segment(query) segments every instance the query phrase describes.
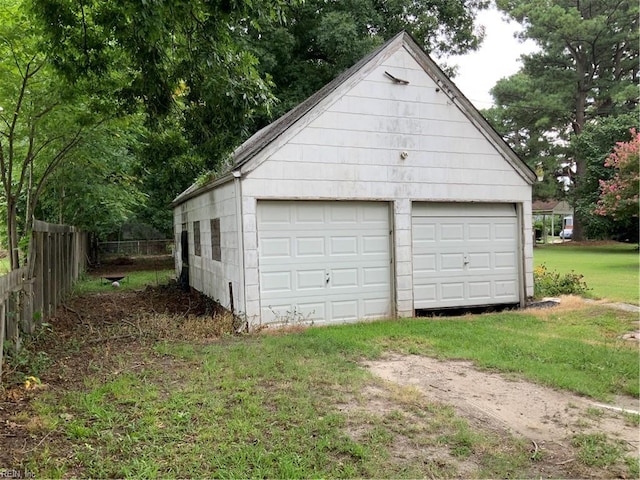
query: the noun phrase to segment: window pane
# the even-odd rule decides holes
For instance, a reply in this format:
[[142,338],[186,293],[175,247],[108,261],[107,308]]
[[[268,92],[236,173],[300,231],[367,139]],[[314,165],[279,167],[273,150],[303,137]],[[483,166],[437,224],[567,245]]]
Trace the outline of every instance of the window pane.
[[200,230],[200,225],[199,221],[194,221],[193,226],[194,224],[194,254],[197,256],[201,256],[201,251]]
[[218,218],[210,220],[211,228],[211,235],[212,255],[212,259],[217,261],[221,261],[221,242],[220,219]]

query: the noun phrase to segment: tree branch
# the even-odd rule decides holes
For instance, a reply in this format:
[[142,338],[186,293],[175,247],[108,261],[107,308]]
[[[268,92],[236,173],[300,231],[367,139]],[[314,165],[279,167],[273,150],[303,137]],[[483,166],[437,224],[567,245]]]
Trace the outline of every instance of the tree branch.
[[80,142],[82,138],[81,135],[84,130],[81,126],[76,132],[72,138],[64,145],[47,166],[41,177],[38,181],[34,193],[28,206],[27,218],[32,218],[38,200],[44,186],[49,177],[57,167],[74,147]]

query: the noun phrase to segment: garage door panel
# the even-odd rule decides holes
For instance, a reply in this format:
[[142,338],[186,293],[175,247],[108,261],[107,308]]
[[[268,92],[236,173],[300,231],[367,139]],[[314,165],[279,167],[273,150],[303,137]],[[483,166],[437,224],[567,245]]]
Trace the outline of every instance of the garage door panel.
[[426,308],[422,306],[417,306],[418,303],[432,303],[436,302],[437,298],[437,283],[420,283],[414,286],[414,295],[416,299],[416,308]]
[[453,271],[461,271],[463,267],[463,262],[464,262],[462,253],[456,253],[454,254],[445,254],[439,255],[439,270],[448,272]]
[[358,300],[344,300],[342,301],[335,301],[331,302],[331,320],[358,320]]
[[316,237],[300,237],[295,239],[295,243],[296,247],[295,252],[296,257],[320,257],[324,256],[326,251],[325,244],[325,238],[320,236]]
[[515,252],[495,252],[495,269],[515,269],[517,265],[516,264],[516,257]]
[[354,268],[342,268],[338,269],[331,269],[331,272],[329,281],[332,287],[338,288],[351,287],[357,287],[359,282],[358,281],[358,269]]
[[366,267],[362,269],[363,276],[362,283],[363,288],[372,287],[382,287],[389,284],[390,273],[390,269],[387,267]]
[[376,318],[380,318],[388,315],[388,311],[389,307],[386,299],[382,298],[374,298],[370,299],[364,298],[366,299],[362,299],[362,313],[361,318],[369,319]]
[[331,237],[330,242],[330,249],[329,256],[344,255],[358,255],[357,243],[358,245],[358,240],[356,236],[337,236],[335,237]]
[[447,282],[445,283],[441,283],[440,287],[441,297],[444,300],[463,300],[465,296],[464,291],[464,282],[459,282],[453,283]]
[[357,223],[357,212],[350,204],[337,202],[333,205],[330,205],[328,209],[330,213],[330,222],[333,223],[353,224]]
[[504,224],[506,223],[495,224],[495,235],[494,239],[497,240],[515,241],[517,233],[516,234],[515,221],[514,223]]
[[414,309],[428,309],[519,302],[517,255],[518,242],[517,238],[518,224],[514,204],[456,204],[414,203],[412,216]]
[[296,282],[297,280],[296,289],[299,290],[319,290],[324,289],[325,279],[325,272],[324,268],[319,270],[296,270]]
[[275,319],[282,318],[282,319],[287,318],[292,310],[292,304],[273,304],[267,305],[262,307],[261,312],[261,317],[264,323],[268,323],[273,322],[278,320]]
[[363,206],[359,210],[361,217],[361,224],[370,224],[372,223],[380,225],[383,228],[388,228],[388,217],[389,213],[387,208],[380,208],[380,204],[373,202],[369,203],[365,203],[361,204]]
[[469,224],[469,241],[489,241],[491,238],[491,226],[486,224]]
[[440,227],[440,232],[439,239],[442,241],[464,241],[464,225],[457,223],[459,224],[442,224]]
[[326,312],[326,307],[325,302],[307,302],[296,305],[299,316],[294,320],[302,320],[317,321],[321,320],[325,318]]
[[365,255],[379,254],[388,255],[389,243],[389,235],[381,235],[377,236],[369,235],[364,235],[362,238],[362,253]]
[[436,241],[436,229],[435,225],[431,224],[426,224],[420,223],[428,220],[421,218],[414,218],[413,237],[414,243],[428,243]]
[[469,298],[480,300],[487,300],[491,299],[491,283],[487,281],[481,282],[469,282]]
[[513,281],[495,281],[496,292],[495,292],[496,296],[502,298],[507,297],[509,298],[517,294],[517,282]]
[[274,292],[292,292],[291,272],[287,271],[281,271],[279,272],[267,272],[262,274],[262,283],[266,285],[267,291]]
[[469,270],[474,271],[491,271],[492,264],[491,263],[491,253],[469,253],[468,256],[468,266]]
[[[295,224],[306,224],[323,225],[325,222],[325,209],[320,205],[313,205],[309,204],[304,206],[304,208],[298,208],[294,205],[290,209],[294,214]],[[280,206],[275,208],[281,208],[283,202],[278,202]]]
[[[389,228],[389,208],[387,203],[374,202],[258,201],[258,236],[261,303],[263,307],[286,304],[307,316],[312,312],[311,320],[330,322],[389,316],[391,312],[391,263]],[[277,315],[268,315],[270,308],[262,308],[263,316],[277,322]],[[281,273],[290,272],[291,286],[287,282]],[[275,214],[273,210],[288,210],[289,215]],[[282,239],[290,239],[288,251]],[[263,212],[268,212],[267,221],[263,221]],[[289,224],[282,221],[288,218]]]
[[291,257],[290,238],[265,238],[262,244],[262,253],[264,257]]
[[432,254],[414,253],[413,261],[414,267],[414,274],[428,273],[432,273],[436,272],[436,254]]

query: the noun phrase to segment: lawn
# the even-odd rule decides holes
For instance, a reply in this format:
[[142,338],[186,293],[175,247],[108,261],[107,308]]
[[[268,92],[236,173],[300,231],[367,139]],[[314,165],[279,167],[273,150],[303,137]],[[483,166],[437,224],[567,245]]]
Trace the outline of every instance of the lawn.
[[[7,466],[38,477],[153,478],[339,478],[471,478],[606,477],[637,478],[640,474],[638,459],[620,442],[601,433],[583,432],[579,425],[562,446],[563,457],[545,457],[550,445],[538,452],[538,445],[467,420],[448,405],[431,402],[414,388],[391,385],[372,375],[360,362],[394,353],[471,361],[478,367],[606,402],[619,395],[640,397],[637,343],[619,338],[636,327],[637,314],[569,299],[553,309],[502,312],[452,318],[401,319],[354,324],[239,335],[219,334],[220,318],[194,316],[190,305],[185,305],[185,315],[167,315],[156,310],[140,311],[139,302],[126,303],[138,293],[150,295],[142,286],[162,284],[172,271],[131,272],[118,290],[97,278],[87,278],[74,289],[80,305],[90,305],[80,299],[100,298],[96,306],[132,313],[120,321],[106,321],[78,308],[71,298],[65,312],[79,323],[59,333],[55,321],[47,332],[52,350],[38,357],[51,362],[48,368],[30,372],[41,377],[34,390],[20,390],[17,398],[32,397],[28,409],[22,404],[4,421],[8,428],[26,433],[0,452],[19,460]],[[571,257],[598,279],[597,268],[585,259],[599,255],[609,258],[605,271],[614,259],[635,259],[637,284],[637,253],[624,251],[622,247],[590,249],[588,258],[581,247],[536,248],[536,263],[545,254],[548,268],[561,270],[552,260]],[[638,426],[638,415],[627,415],[623,420],[633,427]],[[604,414],[593,408],[592,416]]]
[[538,246],[534,249],[534,262],[536,266],[545,264],[548,270],[554,270],[563,274],[573,271],[584,276],[584,280],[590,289],[589,296],[593,298],[605,298],[611,301],[631,303],[636,305],[640,305],[639,262],[640,256],[636,245],[624,244],[590,245],[574,245],[568,243],[552,245]]
[[[74,343],[56,375],[69,379],[64,388],[45,389],[33,402],[35,413],[11,419],[26,424],[35,438],[49,436],[51,441],[36,443],[22,465],[37,476],[123,477],[274,478],[452,478],[507,478],[538,477],[557,467],[531,455],[528,442],[474,426],[447,406],[431,403],[413,390],[400,387],[393,389],[377,380],[358,362],[393,352],[472,360],[479,366],[605,400],[617,394],[638,395],[637,347],[620,340],[618,335],[630,329],[636,316],[594,304],[559,311],[511,312],[456,318],[399,320],[305,329],[284,334],[227,336],[212,342],[189,341],[150,334],[123,345]],[[615,463],[625,476],[637,474],[637,461],[610,447],[617,454],[598,473],[611,472]],[[566,465],[567,470],[553,470],[553,477],[592,475],[588,458]],[[150,330],[140,316],[135,324],[116,326],[118,334]],[[609,447],[606,439],[576,436],[576,450],[584,444]],[[371,402],[364,393],[370,389],[387,393]],[[155,321],[176,322],[169,316],[154,316]]]

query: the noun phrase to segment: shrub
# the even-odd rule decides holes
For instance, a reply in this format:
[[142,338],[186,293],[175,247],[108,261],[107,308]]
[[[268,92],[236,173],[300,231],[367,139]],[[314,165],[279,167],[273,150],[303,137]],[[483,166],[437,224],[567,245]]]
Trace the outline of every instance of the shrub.
[[567,295],[573,294],[578,295],[584,295],[589,289],[587,285],[583,280],[583,275],[572,272],[562,275],[554,271],[548,271],[545,265],[541,265],[534,268],[534,296],[537,298],[550,296]]

